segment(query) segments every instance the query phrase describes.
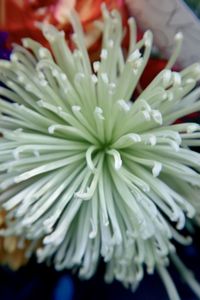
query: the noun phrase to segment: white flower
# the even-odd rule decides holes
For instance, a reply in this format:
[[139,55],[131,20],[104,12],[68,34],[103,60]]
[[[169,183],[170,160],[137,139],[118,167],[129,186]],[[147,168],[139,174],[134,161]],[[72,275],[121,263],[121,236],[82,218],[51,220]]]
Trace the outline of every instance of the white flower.
[[[183,243],[189,242],[177,232],[185,226],[186,218],[193,218],[196,209],[199,205],[200,177],[199,172],[200,155],[187,147],[200,145],[200,126],[193,123],[173,124],[176,119],[200,109],[200,89],[193,90],[200,75],[200,67],[197,63],[178,73],[167,69],[160,73],[155,79],[140,95],[133,104],[130,99],[149,58],[152,42],[152,32],[146,32],[142,40],[137,43],[134,38],[135,25],[132,19],[129,23],[131,35],[129,53],[125,59],[121,45],[123,31],[120,17],[116,11],[110,14],[103,8],[104,24],[101,59],[91,65],[84,42],[83,32],[75,14],[72,19],[76,49],[72,52],[66,44],[63,32],[58,32],[53,26],[42,25],[43,32],[50,44],[53,55],[38,43],[30,39],[23,39],[23,47],[15,46],[10,62],[0,61],[0,78],[4,85],[0,90],[0,130],[3,136],[0,140],[0,201],[7,214],[7,229],[1,231],[1,235],[16,235],[32,241],[31,248],[39,240],[43,240],[43,246],[37,251],[38,261],[51,260],[57,269],[70,268],[78,269],[80,277],[87,278],[93,275],[101,256],[107,264],[106,280],[111,281],[115,278],[134,288],[143,277],[144,265],[149,273],[157,269],[169,289],[169,296],[174,300],[179,298],[166,269],[169,253],[180,270],[184,267],[174,252],[173,239]],[[177,55],[176,50],[169,64],[173,63]],[[197,283],[190,279],[191,286]]]

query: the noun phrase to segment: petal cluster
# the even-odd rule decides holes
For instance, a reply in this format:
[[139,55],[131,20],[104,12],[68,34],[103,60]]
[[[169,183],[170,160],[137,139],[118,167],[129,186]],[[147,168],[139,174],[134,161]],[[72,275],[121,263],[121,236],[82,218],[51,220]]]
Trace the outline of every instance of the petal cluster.
[[[192,123],[175,124],[176,119],[200,109],[199,88],[195,89],[196,83],[200,77],[200,66],[196,63],[179,73],[164,69],[139,96],[135,103],[130,100],[150,55],[152,44],[152,35],[149,31],[145,33],[142,40],[136,41],[134,20],[130,18],[130,44],[128,54],[124,54],[121,44],[124,34],[120,16],[116,11],[110,13],[103,7],[104,26],[100,59],[91,65],[84,41],[84,35],[76,13],[72,17],[74,32],[73,38],[76,48],[72,53],[65,41],[64,33],[49,25],[41,25],[43,33],[51,47],[52,53],[37,42],[28,38],[23,40],[23,47],[15,46],[10,61],[0,61],[0,79],[3,85],[0,89],[0,131],[3,136],[0,140],[0,203],[7,212],[6,219],[6,229],[0,231],[5,236],[15,235],[31,241],[28,251],[34,251],[41,239],[42,245],[37,251],[38,261],[52,261],[56,269],[71,268],[78,270],[81,277],[88,278],[93,275],[101,257],[106,263],[106,280],[111,281],[115,278],[134,288],[143,277],[145,265],[149,273],[157,269],[167,286],[172,285],[165,268],[170,254],[178,267],[183,268],[174,251],[173,239],[186,245],[189,241],[178,232],[185,226],[186,220],[194,217],[195,212],[199,213],[200,154],[190,150],[189,146],[199,146],[200,128],[198,124]],[[179,33],[176,38],[178,48],[182,37]],[[168,65],[172,64],[176,55],[176,50]],[[175,290],[172,299],[179,299]]]

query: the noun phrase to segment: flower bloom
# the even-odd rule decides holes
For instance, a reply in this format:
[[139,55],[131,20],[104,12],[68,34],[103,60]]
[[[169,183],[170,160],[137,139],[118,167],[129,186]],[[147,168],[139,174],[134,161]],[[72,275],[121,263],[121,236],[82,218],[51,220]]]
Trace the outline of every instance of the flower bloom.
[[[0,139],[0,201],[6,212],[6,229],[1,230],[1,235],[8,236],[13,235],[31,240],[29,254],[41,239],[43,244],[37,251],[38,261],[50,260],[58,270],[65,268],[75,268],[83,279],[93,275],[101,257],[106,263],[106,281],[116,279],[134,288],[143,279],[144,265],[150,274],[156,269],[166,285],[171,299],[175,300],[179,297],[167,271],[167,267],[169,255],[184,277],[188,277],[188,273],[174,251],[173,239],[185,245],[189,241],[178,232],[185,226],[186,220],[192,219],[199,210],[199,192],[200,180],[199,169],[200,155],[187,147],[200,145],[200,125],[193,123],[174,124],[175,119],[200,109],[199,89],[193,90],[200,75],[200,67],[197,63],[178,73],[167,69],[161,72],[139,96],[133,104],[130,100],[149,58],[152,44],[152,33],[147,31],[138,43],[135,38],[135,24],[133,19],[128,20],[131,32],[128,56],[124,57],[121,45],[123,37],[123,29],[119,13],[114,11],[110,14],[104,7],[103,12],[104,26],[100,58],[91,65],[84,41],[83,30],[75,13],[72,17],[72,22],[75,33],[72,37],[77,48],[72,52],[66,43],[64,34],[51,25],[41,25],[44,36],[49,41],[53,54],[37,42],[29,38],[23,39],[23,46],[15,46],[10,61],[0,61],[0,79],[4,85],[0,90],[0,131],[4,137]],[[194,279],[189,277],[188,282],[199,296],[199,290]],[[182,37],[180,33],[176,36],[177,50],[180,46]],[[177,55],[176,49],[167,67],[171,67]]]

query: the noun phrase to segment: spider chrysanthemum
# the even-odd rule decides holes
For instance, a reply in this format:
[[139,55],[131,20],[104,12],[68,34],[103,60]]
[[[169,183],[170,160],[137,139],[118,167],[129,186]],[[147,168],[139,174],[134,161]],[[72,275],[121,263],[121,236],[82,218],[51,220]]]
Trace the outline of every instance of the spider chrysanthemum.
[[[199,125],[192,123],[174,123],[176,119],[200,109],[199,89],[193,90],[200,75],[200,67],[197,63],[178,73],[167,69],[160,73],[155,79],[138,97],[134,104],[130,100],[150,55],[152,42],[152,32],[146,32],[142,40],[136,43],[134,21],[130,19],[130,44],[128,55],[124,55],[121,45],[123,37],[123,29],[120,17],[117,12],[110,13],[103,9],[104,25],[100,61],[96,61],[91,65],[84,42],[84,36],[76,14],[71,19],[75,31],[73,38],[76,47],[72,52],[67,45],[63,34],[50,25],[42,25],[43,32],[50,44],[52,53],[35,41],[27,38],[23,40],[23,47],[15,45],[10,61],[0,61],[0,79],[3,85],[0,89],[0,130],[3,136],[0,140],[0,199],[2,206],[7,212],[6,220],[7,228],[0,233],[6,235],[15,235],[32,241],[29,251],[41,240],[41,246],[37,251],[38,261],[51,260],[57,269],[76,268],[82,278],[89,278],[95,271],[100,258],[106,262],[106,278],[109,282],[115,278],[134,287],[142,278],[144,265],[150,273],[156,268],[165,282],[172,299],[179,299],[166,270],[167,260],[169,253],[178,268],[184,268],[174,252],[173,239],[183,243],[188,241],[177,232],[184,227],[187,218],[193,218],[199,206],[200,168],[200,155],[188,148],[199,144],[200,131]],[[176,40],[178,50],[182,36],[178,33]],[[173,64],[176,54],[176,50],[168,65]]]

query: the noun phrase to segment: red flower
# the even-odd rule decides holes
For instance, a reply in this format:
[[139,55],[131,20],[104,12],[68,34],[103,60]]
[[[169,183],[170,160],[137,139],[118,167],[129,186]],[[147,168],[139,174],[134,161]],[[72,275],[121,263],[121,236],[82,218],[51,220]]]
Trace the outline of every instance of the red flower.
[[40,31],[35,24],[38,22],[47,22],[53,24],[58,28],[63,30],[68,34],[67,39],[71,32],[68,16],[70,12],[74,9],[78,12],[85,31],[87,35],[87,39],[86,40],[88,47],[93,46],[98,40],[100,36],[100,31],[94,25],[94,20],[101,20],[101,4],[105,3],[109,9],[117,8],[125,21],[127,18],[127,11],[123,0],[50,0],[0,0],[0,30],[9,32],[9,38],[8,42],[11,43],[15,42],[19,43],[22,37],[30,37],[40,42],[44,45],[46,43]]
[[164,69],[167,63],[167,61],[163,59],[157,58],[150,58],[145,69],[141,78],[140,81],[141,86],[143,89],[148,86],[153,79]]

